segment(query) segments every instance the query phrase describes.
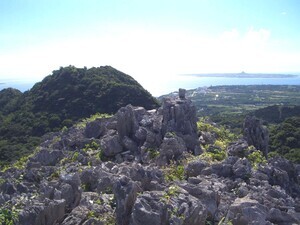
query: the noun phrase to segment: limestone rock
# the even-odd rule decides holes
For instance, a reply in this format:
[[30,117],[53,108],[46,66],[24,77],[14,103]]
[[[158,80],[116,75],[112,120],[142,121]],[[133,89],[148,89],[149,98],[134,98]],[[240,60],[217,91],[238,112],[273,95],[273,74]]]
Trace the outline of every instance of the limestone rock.
[[[206,161],[204,157],[194,156],[202,152],[199,146],[199,134],[201,143],[213,145],[216,137],[209,133],[197,130],[196,123],[197,119],[195,108],[182,89],[179,98],[165,99],[160,108],[148,111],[141,107],[126,106],[120,109],[116,115],[106,119],[100,119],[87,123],[86,127],[82,126],[75,126],[67,130],[45,135],[44,141],[37,152],[26,162],[20,161],[7,170],[0,171],[0,209],[14,210],[19,216],[19,224],[41,225],[93,225],[115,224],[122,225],[189,225],[222,224],[221,220],[225,218],[224,223],[243,224],[283,225],[300,223],[300,166],[280,157],[275,157],[254,168],[247,158],[250,152],[248,146],[252,144],[266,153],[267,134],[260,122],[252,118],[246,119],[244,129],[245,138],[230,144],[227,150],[228,156],[220,162]],[[94,141],[101,146],[96,149],[85,147]],[[206,149],[207,152],[222,151],[216,145]],[[168,163],[175,161],[170,168]]]
[[106,135],[102,137],[100,141],[100,145],[104,155],[109,157],[114,156],[115,156],[119,153],[123,151],[123,147],[121,145],[120,140],[118,135]]
[[125,106],[127,107],[121,107],[123,108],[119,109],[116,115],[117,119],[117,130],[119,135],[121,139],[125,136],[131,137],[132,136],[133,136],[138,128],[138,123],[134,113],[134,108],[130,105]]
[[18,224],[23,225],[53,225],[53,224],[61,222],[61,221],[64,217],[65,213],[65,201],[63,200],[46,201],[43,204],[36,202],[33,204],[29,205],[20,213],[19,218]]
[[89,212],[88,208],[85,206],[79,206],[72,210],[72,211],[64,220],[61,224],[64,225],[70,225],[81,224],[86,220],[88,212]]
[[249,197],[245,197],[243,198],[237,198],[234,203],[230,206],[229,211],[227,217],[227,219],[233,222],[233,224],[262,224],[266,224],[267,215],[268,209],[262,205],[258,203],[258,201],[247,198]]
[[167,193],[161,192],[147,192],[142,194],[138,196],[133,209],[130,225],[151,225],[155,224],[159,225],[168,224],[196,225],[204,225],[206,218],[206,211],[204,207],[199,200],[183,191],[179,190],[178,191],[175,195],[170,194],[168,198],[168,190]]
[[58,150],[51,150],[43,149],[37,153],[31,160],[34,161],[39,162],[41,165],[46,166],[53,166],[62,159],[64,155],[63,155],[62,151]]
[[86,124],[85,132],[85,136],[88,138],[98,138],[103,135],[106,129],[106,126],[109,122],[109,120],[104,118],[105,119],[97,119],[94,121],[90,122]]
[[238,141],[238,142],[232,144],[228,147],[227,151],[229,156],[236,156],[241,158],[246,157],[248,153],[247,151],[248,147],[248,143],[245,140],[241,139],[239,140]]
[[198,184],[184,183],[178,185],[185,190],[191,195],[198,199],[201,203],[206,209],[208,216],[213,217],[218,209],[218,205],[219,197],[217,192],[213,190],[212,185],[211,187],[212,182],[205,181]]
[[158,164],[161,165],[165,165],[166,163],[170,163],[171,160],[178,160],[184,151],[188,151],[187,150],[185,143],[182,138],[179,137],[175,134],[170,133],[165,136],[162,143],[160,147],[160,153],[158,161],[159,161]]
[[186,91],[185,89],[181,89],[180,87],[179,92],[179,98],[181,99],[185,99]]
[[253,116],[247,116],[245,119],[243,127],[243,131],[244,137],[248,144],[248,145],[252,145],[257,149],[263,152],[264,156],[267,157],[268,153],[269,132],[268,132],[267,128],[262,125],[262,121],[258,119]]
[[195,177],[201,174],[201,172],[204,168],[208,166],[208,163],[202,160],[195,160],[193,161],[188,163],[185,169],[185,170],[187,177]]
[[128,178],[124,176],[117,180],[114,186],[114,192],[116,200],[117,208],[116,206],[117,225],[128,225],[133,206],[137,196],[137,187],[134,182],[133,182]]
[[233,168],[233,173],[236,178],[247,179],[250,177],[251,171],[251,165],[249,161],[245,158],[241,159],[240,159],[233,165],[232,170]]
[[267,217],[269,221],[275,224],[299,224],[300,222],[300,220],[292,216],[285,212],[275,208],[271,208],[269,211],[268,216],[269,217]]

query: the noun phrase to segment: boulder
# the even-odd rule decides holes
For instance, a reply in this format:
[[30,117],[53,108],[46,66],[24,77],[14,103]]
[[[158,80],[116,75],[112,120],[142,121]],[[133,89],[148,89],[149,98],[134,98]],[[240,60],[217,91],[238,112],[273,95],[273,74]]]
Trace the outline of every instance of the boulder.
[[249,161],[245,158],[237,160],[235,164],[234,164],[232,168],[235,178],[240,178],[246,180],[250,178],[251,172],[251,165]]
[[122,140],[122,143],[124,148],[132,153],[136,153],[138,149],[138,146],[137,145],[133,140],[126,136],[124,136]]
[[42,165],[45,166],[55,166],[64,156],[62,151],[58,150],[54,150],[42,149],[30,160],[38,162]]
[[201,203],[199,200],[179,188],[175,190],[166,190],[166,192],[156,191],[158,192],[146,192],[138,196],[134,206],[131,218],[131,225],[151,225],[155,224],[158,225],[171,224],[194,225],[204,225],[207,216],[205,207]]
[[191,195],[200,201],[202,205],[206,207],[207,215],[212,219],[217,211],[218,207],[219,196],[217,192],[213,190],[213,189],[210,182],[202,182],[197,184],[187,183],[182,183],[178,185]]
[[228,155],[231,156],[236,156],[240,158],[246,157],[248,152],[247,149],[248,151],[248,144],[245,140],[241,139],[239,140],[235,143],[231,144],[227,149]]
[[194,160],[190,162],[189,161],[185,168],[185,172],[188,178],[189,177],[195,177],[199,175],[200,175],[202,170],[209,165],[206,161],[200,159]]
[[147,137],[147,129],[143,127],[139,127],[136,131],[134,137],[134,138],[136,141],[138,145],[142,145],[145,141]]
[[61,198],[66,200],[66,207],[68,211],[69,211],[77,206],[78,206],[79,203],[81,198],[81,193],[82,193],[80,185],[81,185],[81,182],[78,174],[76,173],[72,173],[70,174],[62,174],[60,177],[60,181],[61,183],[58,189],[61,193]]
[[93,121],[86,124],[85,131],[85,136],[88,138],[98,138],[103,135],[106,130],[106,124],[109,123],[109,119],[103,118],[99,119],[97,119]]
[[158,162],[159,165],[165,165],[166,163],[170,163],[171,160],[178,160],[181,156],[184,151],[188,151],[187,150],[185,143],[182,138],[178,137],[176,134],[172,133],[167,133],[163,140],[163,141],[159,149],[160,152]]
[[61,224],[62,225],[70,225],[83,224],[87,219],[87,217],[89,210],[86,206],[77,206],[63,221]]
[[282,211],[276,208],[271,208],[269,211],[267,218],[269,221],[275,224],[300,224],[300,220],[296,218],[284,211]]
[[269,168],[267,175],[268,175],[270,184],[274,185],[278,185],[284,189],[290,194],[295,197],[300,195],[300,181],[298,180],[299,174],[296,167],[293,163],[286,159],[281,157],[275,157],[270,159],[269,160],[269,165],[268,170]]
[[140,188],[144,191],[155,190],[159,190],[163,189],[161,185],[163,183],[164,179],[164,173],[156,167],[148,166],[143,166],[140,164],[133,164],[129,169],[129,175],[132,180],[138,182],[139,188]]
[[212,170],[212,173],[219,175],[217,176],[228,177],[232,177],[233,173],[233,169],[231,168],[233,168],[231,164],[229,164],[222,162],[224,163],[218,163],[214,164],[211,166]]
[[100,145],[104,155],[108,157],[116,156],[119,153],[123,151],[123,148],[120,142],[120,140],[119,135],[108,135],[110,134],[103,136],[100,141]]
[[156,133],[149,130],[147,130],[146,139],[145,144],[144,142],[143,147],[148,148],[155,148],[159,147],[162,141],[162,137],[160,133]]
[[229,208],[226,219],[230,221],[234,224],[245,225],[249,225],[254,224],[252,225],[261,224],[267,224],[267,216],[268,212],[267,208],[262,205],[257,201],[249,198],[247,196],[243,198],[237,198],[234,202]]
[[85,186],[85,191],[95,191],[95,190],[97,187],[97,181],[99,176],[97,172],[92,168],[90,168],[83,171],[80,176],[81,183]]
[[51,225],[59,223],[62,221],[65,215],[65,201],[63,200],[56,200],[50,201],[46,199],[43,203],[39,202],[35,202],[27,205],[24,210],[21,211],[19,215],[19,220],[17,224],[24,225]]

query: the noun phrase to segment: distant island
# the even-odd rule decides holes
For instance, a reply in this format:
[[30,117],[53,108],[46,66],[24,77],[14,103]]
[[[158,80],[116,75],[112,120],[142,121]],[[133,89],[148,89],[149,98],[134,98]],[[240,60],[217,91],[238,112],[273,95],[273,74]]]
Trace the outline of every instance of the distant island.
[[217,73],[199,74],[184,74],[181,76],[185,76],[204,77],[222,77],[239,78],[289,78],[296,77],[299,75],[285,74],[275,74],[257,73],[247,73],[243,71],[244,72],[238,73]]

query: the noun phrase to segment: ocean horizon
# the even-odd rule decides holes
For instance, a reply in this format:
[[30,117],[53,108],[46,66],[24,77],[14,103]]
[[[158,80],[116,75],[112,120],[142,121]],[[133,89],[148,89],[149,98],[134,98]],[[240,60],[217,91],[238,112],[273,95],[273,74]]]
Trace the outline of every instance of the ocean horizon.
[[[156,89],[156,93],[153,93],[150,91],[156,97],[176,91],[180,88],[184,88],[188,90],[191,89],[195,89],[199,87],[221,86],[224,85],[300,85],[300,76],[298,75],[294,77],[278,78],[248,78],[226,77],[206,77],[186,76],[182,76],[178,75],[171,80],[160,86]],[[162,89],[158,90],[159,87],[162,87]]]
[[[206,77],[188,76],[176,75],[169,80],[164,82],[160,82],[158,85],[152,86],[153,85],[142,84],[152,95],[157,97],[166,94],[176,91],[180,88],[190,89],[194,89],[200,87],[204,87],[226,85],[300,85],[300,74],[294,77],[266,78],[251,78],[229,77]],[[19,80],[0,80],[0,90],[7,88],[15,88],[23,92],[30,90],[36,82],[25,81]]]

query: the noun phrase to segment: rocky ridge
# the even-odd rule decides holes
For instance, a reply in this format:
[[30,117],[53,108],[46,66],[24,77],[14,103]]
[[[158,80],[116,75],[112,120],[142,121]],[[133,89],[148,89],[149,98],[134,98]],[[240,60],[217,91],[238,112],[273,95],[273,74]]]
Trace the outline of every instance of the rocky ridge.
[[[266,162],[253,166],[247,157],[249,145],[263,146],[265,140],[260,133],[265,131],[260,123],[245,122],[245,137],[231,144],[227,149],[227,157],[219,162],[207,161],[200,157],[203,151],[200,147],[200,142],[211,141],[213,135],[197,130],[196,110],[191,101],[185,98],[185,90],[179,90],[179,98],[164,100],[162,106],[154,111],[128,105],[120,109],[115,115],[109,118],[99,118],[63,131],[46,135],[43,142],[33,155],[18,162],[0,173],[1,178],[0,197],[1,213],[0,220],[4,225],[13,220],[15,224],[34,225],[51,225],[55,224],[68,225],[74,224],[91,225],[113,224],[126,225],[170,224],[175,225],[238,224],[300,224],[300,166],[278,157],[272,158]],[[251,151],[258,151],[255,147],[251,147]],[[263,143],[256,143],[258,139]],[[253,139],[255,143],[248,142]]]

